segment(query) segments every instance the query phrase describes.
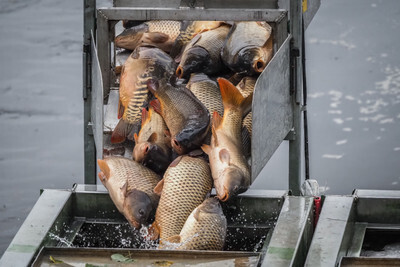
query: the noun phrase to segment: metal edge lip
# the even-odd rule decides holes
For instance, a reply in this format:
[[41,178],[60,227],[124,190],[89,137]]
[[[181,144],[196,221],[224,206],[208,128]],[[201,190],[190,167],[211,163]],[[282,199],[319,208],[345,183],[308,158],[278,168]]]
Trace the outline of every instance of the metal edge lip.
[[375,198],[382,199],[387,198],[396,199],[400,198],[400,190],[381,190],[363,189],[355,189],[353,195],[358,198]]

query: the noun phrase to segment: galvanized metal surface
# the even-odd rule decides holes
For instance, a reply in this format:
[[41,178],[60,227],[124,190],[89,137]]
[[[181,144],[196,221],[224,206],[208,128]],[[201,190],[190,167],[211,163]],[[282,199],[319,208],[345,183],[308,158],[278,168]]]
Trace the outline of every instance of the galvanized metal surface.
[[247,1],[237,0],[232,0],[228,2],[223,0],[170,0],[166,1],[160,0],[153,1],[139,0],[114,0],[113,2],[115,7],[167,7],[171,8],[188,7],[197,8],[195,7],[206,8],[277,8],[277,0],[264,0],[266,1],[258,0],[251,0]]
[[301,2],[293,0],[290,3],[290,32],[292,36],[291,51],[290,50],[291,62],[291,85],[290,89],[292,93],[293,117],[293,128],[294,140],[289,140],[289,188],[293,193],[295,195],[300,195],[300,189],[302,181],[301,168],[301,158],[302,129],[301,125],[302,103],[302,66],[301,62],[302,54],[302,9]]
[[353,197],[333,196],[326,196],[316,229],[315,230],[313,239],[311,243],[305,264],[305,266],[313,267],[322,266],[336,266],[341,256],[344,256],[346,251],[349,246],[348,240],[352,235],[352,233],[346,232],[352,224]]
[[103,89],[102,76],[99,63],[97,50],[94,41],[94,36],[92,35],[91,49],[92,53],[92,93],[91,122],[93,129],[93,134],[95,142],[96,148],[96,158],[103,158],[103,113],[104,115],[103,106]]
[[303,0],[303,13],[304,27],[306,30],[308,26],[311,22],[319,8],[321,3],[321,0]]
[[[48,258],[51,256],[58,260],[62,260],[64,263],[72,265],[82,265],[86,263],[98,266],[121,266],[128,265],[115,262],[110,258],[114,254],[118,254],[125,255],[135,261],[128,266],[168,266],[173,264],[173,266],[236,266],[257,266],[259,257],[259,253],[249,252],[228,252],[200,251],[190,251],[156,250],[114,249],[75,248],[44,248],[32,266],[54,266]],[[189,252],[192,257],[186,257]]]
[[286,198],[281,210],[279,217],[274,229],[262,266],[303,266],[312,237],[313,205],[313,198],[307,197],[296,197],[290,196]]
[[85,178],[84,176],[85,183],[95,183],[96,175],[96,160],[95,143],[93,135],[93,129],[90,124],[91,120],[92,91],[91,66],[92,52],[90,51],[91,45],[91,34],[92,30],[96,35],[96,20],[95,16],[96,12],[96,0],[83,0],[84,8],[84,18],[83,53],[83,89],[84,111],[84,118],[83,122],[84,132],[84,170]]
[[42,245],[48,232],[60,214],[64,206],[71,196],[71,192],[64,190],[45,190],[40,197],[24,222],[7,249],[0,260],[0,266],[8,267],[13,266],[28,266],[38,252]]
[[354,195],[357,199],[356,214],[357,212],[357,221],[362,222],[386,224],[400,224],[400,191],[380,190],[356,190]]
[[281,46],[263,72],[259,77],[255,85],[252,108],[253,113],[252,136],[252,165],[252,182],[255,180],[268,161],[284,139],[293,126],[293,112],[290,93],[290,72],[289,68],[290,60],[289,56],[290,48],[290,35]]

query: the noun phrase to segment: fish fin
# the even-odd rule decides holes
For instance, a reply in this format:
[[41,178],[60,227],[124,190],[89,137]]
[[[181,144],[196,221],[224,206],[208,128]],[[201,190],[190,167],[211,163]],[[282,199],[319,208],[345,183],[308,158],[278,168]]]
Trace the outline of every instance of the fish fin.
[[156,43],[162,43],[166,42],[169,38],[169,36],[167,34],[159,32],[149,32],[145,34],[147,35],[146,36],[151,42]]
[[176,167],[179,163],[181,160],[183,156],[179,156],[173,160],[170,164],[169,167]]
[[128,182],[125,182],[123,186],[120,188],[122,193],[124,197],[127,197],[128,193]]
[[201,148],[204,152],[205,153],[208,155],[212,154],[211,153],[211,149],[212,149],[210,145],[204,144],[201,146]]
[[160,114],[162,113],[162,109],[160,101],[157,99],[155,99],[151,101],[150,102],[149,104],[153,107],[154,111]]
[[200,215],[200,209],[199,208],[195,208],[197,209],[195,210],[193,215],[196,221],[199,221],[200,217],[199,219]]
[[153,190],[154,193],[160,196],[161,196],[161,194],[164,184],[164,179],[161,179],[157,184]]
[[121,101],[119,101],[118,106],[118,119],[121,119],[124,113],[125,107],[123,106]]
[[[98,159],[97,162],[99,166],[102,173],[103,173],[107,180],[110,178],[110,169],[106,161],[101,159]],[[99,174],[100,176],[100,173]]]
[[159,82],[157,80],[153,79],[149,79],[147,82],[147,86],[149,91],[153,94],[158,90],[159,86]]
[[224,107],[224,109],[228,109],[232,107],[234,107],[239,108],[242,112],[242,116],[247,115],[251,108],[253,94],[251,93],[248,97],[244,98],[239,89],[235,87],[232,83],[227,80],[223,78],[218,78],[218,81],[221,93],[222,100]]
[[146,108],[142,108],[141,124],[141,126],[142,128],[148,118],[150,117],[150,109],[148,112]]
[[196,149],[191,151],[187,154],[192,157],[197,157],[202,155],[203,153],[204,152],[200,149]]
[[228,150],[226,149],[221,149],[219,153],[219,157],[221,161],[221,162],[225,163],[229,165],[230,161],[230,155]]
[[151,134],[148,139],[147,142],[154,143],[157,139],[158,136],[156,132],[155,132]]
[[216,128],[215,129],[219,128],[222,124],[222,121],[223,119],[220,114],[216,111],[213,112],[212,121],[212,126]]
[[214,125],[212,125],[212,130],[211,128],[212,134],[211,141],[212,143],[215,147],[218,146],[218,138],[216,133],[216,129]]
[[124,142],[125,141],[128,134],[132,130],[133,126],[122,119],[120,119],[118,123],[112,133],[111,138],[111,142],[112,144]]
[[151,240],[155,240],[159,238],[160,232],[159,227],[156,221],[154,221],[151,225],[148,230],[148,235],[147,237]]
[[181,243],[181,236],[179,235],[173,235],[175,236],[171,236],[165,240],[168,242],[171,243]]
[[105,172],[100,171],[98,174],[98,176],[100,180],[103,184],[104,186],[107,180],[107,178],[105,174],[103,173]]
[[191,43],[192,46],[196,44],[201,38],[201,34],[197,34],[192,38]]

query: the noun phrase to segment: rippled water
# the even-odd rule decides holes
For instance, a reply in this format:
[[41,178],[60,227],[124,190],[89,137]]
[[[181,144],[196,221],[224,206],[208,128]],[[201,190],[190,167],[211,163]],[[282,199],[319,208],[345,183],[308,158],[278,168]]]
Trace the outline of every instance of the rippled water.
[[[400,3],[396,0],[359,0],[350,2],[343,0],[322,1],[322,6],[306,32],[309,104],[310,155],[311,177],[318,180],[328,194],[350,194],[354,188],[400,189],[400,54],[398,48],[400,21]],[[18,1],[2,0],[0,4],[0,59],[2,63],[0,74],[0,171],[0,255],[4,251],[34,204],[39,195],[40,188],[70,188],[74,182],[83,183],[83,123],[81,47],[83,23],[81,1],[41,0]],[[259,189],[287,189],[287,145],[285,141],[252,187]]]

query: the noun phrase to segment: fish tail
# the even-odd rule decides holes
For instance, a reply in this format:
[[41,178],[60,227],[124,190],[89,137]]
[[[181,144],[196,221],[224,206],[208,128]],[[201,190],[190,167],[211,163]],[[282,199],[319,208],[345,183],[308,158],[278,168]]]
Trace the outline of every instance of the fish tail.
[[[98,159],[97,162],[99,166],[100,169],[107,179],[109,179],[110,175],[110,169],[106,161],[101,159]],[[100,172],[99,175],[100,177]]]
[[218,78],[219,87],[220,87],[221,94],[223,105],[225,110],[232,108],[239,108],[241,112],[242,116],[248,115],[246,114],[249,113],[251,109],[253,93],[249,94],[249,96],[245,97],[241,94],[240,90],[233,85],[232,83],[227,80],[223,78]]
[[132,141],[133,139],[133,134],[131,134],[134,127],[134,125],[127,123],[125,120],[121,119],[120,119],[113,132],[112,131],[111,139],[111,143],[113,144],[117,143],[121,143],[125,141],[127,136],[132,136]]
[[160,233],[159,228],[157,222],[158,221],[154,221],[151,225],[148,230],[148,234],[147,238],[149,238],[151,240],[155,240],[159,238]]

